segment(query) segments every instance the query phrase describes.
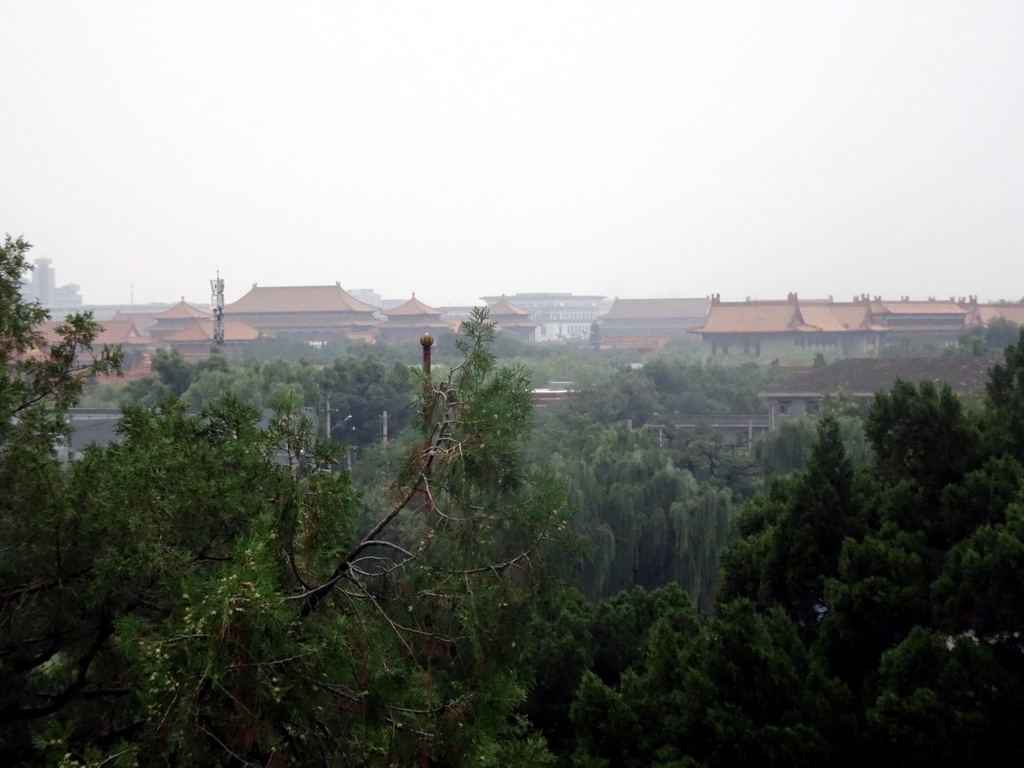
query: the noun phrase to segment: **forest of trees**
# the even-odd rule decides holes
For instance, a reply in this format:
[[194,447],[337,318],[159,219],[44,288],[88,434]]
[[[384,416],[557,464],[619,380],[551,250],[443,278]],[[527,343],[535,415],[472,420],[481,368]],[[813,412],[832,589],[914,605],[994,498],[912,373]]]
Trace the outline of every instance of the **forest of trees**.
[[[90,350],[98,325],[88,316],[71,316],[48,347],[35,330],[46,312],[18,296],[29,244],[8,237],[0,251],[0,755],[11,765],[625,766],[856,765],[876,759],[902,765],[1020,765],[1024,754],[1010,726],[1024,711],[1024,334],[1019,333],[992,371],[983,402],[966,404],[945,387],[899,383],[861,417],[837,402],[821,416],[779,428],[753,451],[724,443],[708,430],[645,430],[678,414],[760,411],[756,395],[779,373],[767,366],[702,367],[685,349],[668,350],[637,368],[626,358],[577,347],[533,352],[498,336],[483,312],[439,344],[432,371],[417,364],[417,352],[352,345],[304,357],[282,343],[240,362],[216,354],[198,363],[158,352],[150,380],[97,384],[124,364],[120,350]],[[56,458],[70,406],[83,401],[124,407],[119,444],[89,447],[71,463]],[[555,378],[577,381],[579,391],[558,405],[534,412],[529,388]],[[379,439],[382,412],[389,412],[389,442]],[[350,471],[341,457],[349,446],[359,450]]]

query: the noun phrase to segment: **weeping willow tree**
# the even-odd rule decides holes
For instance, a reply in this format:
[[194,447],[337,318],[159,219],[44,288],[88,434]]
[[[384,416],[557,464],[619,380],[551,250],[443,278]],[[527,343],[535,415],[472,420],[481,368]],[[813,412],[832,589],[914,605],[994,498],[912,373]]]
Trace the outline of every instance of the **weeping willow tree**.
[[[755,455],[762,472],[766,475],[777,475],[804,470],[817,437],[819,417],[806,416],[800,419],[783,421],[768,435],[755,445]],[[863,428],[863,420],[857,416],[835,414],[836,423],[848,456],[858,465],[866,465],[871,460],[871,450]]]
[[578,586],[593,600],[636,586],[651,588],[674,583],[698,600],[711,596],[717,581],[718,553],[728,541],[733,505],[732,494],[728,489],[697,481],[689,471],[673,464],[670,453],[659,447],[653,436],[608,429],[601,444],[570,459],[563,459],[557,464],[568,480],[571,504],[578,510],[573,529],[593,543],[594,558],[578,566]]

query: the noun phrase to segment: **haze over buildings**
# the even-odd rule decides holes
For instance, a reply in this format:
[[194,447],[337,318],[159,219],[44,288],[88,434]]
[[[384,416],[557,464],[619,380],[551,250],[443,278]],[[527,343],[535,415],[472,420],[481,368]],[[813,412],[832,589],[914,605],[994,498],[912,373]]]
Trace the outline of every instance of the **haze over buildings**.
[[481,295],[545,291],[616,297],[775,297],[873,294],[923,297],[977,294],[981,301],[1024,297],[1024,142],[1024,4],[968,0],[945,3],[681,2],[326,3],[32,2],[4,2],[0,81],[10,115],[0,125],[0,229],[29,239],[91,303],[207,302],[209,281],[219,269],[231,303],[257,284],[370,286],[383,297],[407,299],[413,291],[433,306],[476,303]]

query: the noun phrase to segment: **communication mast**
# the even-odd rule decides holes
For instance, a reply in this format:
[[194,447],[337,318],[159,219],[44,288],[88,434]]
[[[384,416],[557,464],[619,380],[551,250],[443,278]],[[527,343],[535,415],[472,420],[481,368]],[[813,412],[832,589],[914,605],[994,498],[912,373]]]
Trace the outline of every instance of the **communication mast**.
[[224,342],[224,328],[223,324],[224,304],[224,281],[219,276],[218,270],[216,279],[210,281],[212,294],[211,299],[211,305],[214,323],[213,334],[213,341],[218,346],[222,346]]

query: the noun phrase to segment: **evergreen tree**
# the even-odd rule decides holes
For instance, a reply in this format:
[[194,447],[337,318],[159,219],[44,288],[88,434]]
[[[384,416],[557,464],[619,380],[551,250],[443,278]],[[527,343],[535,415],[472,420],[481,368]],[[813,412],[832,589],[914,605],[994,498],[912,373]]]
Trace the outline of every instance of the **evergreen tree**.
[[865,423],[872,450],[872,464],[857,470],[846,455],[835,419],[823,418],[805,469],[773,480],[764,494],[746,505],[737,520],[737,539],[722,556],[724,575],[715,614],[689,639],[653,644],[653,631],[643,652],[614,684],[585,673],[572,711],[577,730],[576,765],[669,765],[860,764],[877,760],[909,765],[1020,765],[1023,754],[1013,726],[1024,713],[1024,667],[1021,663],[1022,614],[1018,597],[1024,589],[1024,476],[1014,424],[1021,424],[1024,338],[993,371],[981,410],[970,410],[948,389],[902,382],[876,398]]
[[88,318],[69,320],[63,341],[37,355],[39,309],[6,298],[23,267],[22,245],[8,241],[4,251],[3,382],[0,427],[0,512],[0,750],[10,764],[423,765],[427,764],[538,765],[547,762],[547,750],[513,715],[525,696],[526,620],[534,600],[556,583],[567,537],[562,485],[523,469],[518,448],[530,421],[531,403],[523,370],[499,368],[488,349],[494,328],[481,313],[464,326],[462,362],[440,378],[423,373],[417,407],[419,429],[389,494],[390,504],[366,531],[358,529],[358,503],[346,473],[332,473],[335,452],[303,414],[300,392],[290,388],[278,391],[273,419],[261,426],[258,410],[230,399],[210,403],[194,416],[177,400],[124,412],[121,444],[87,449],[81,459],[62,467],[52,456],[52,438],[64,428],[63,409],[73,403],[85,374],[114,367],[117,355],[105,353],[82,369],[75,361],[96,333]]

